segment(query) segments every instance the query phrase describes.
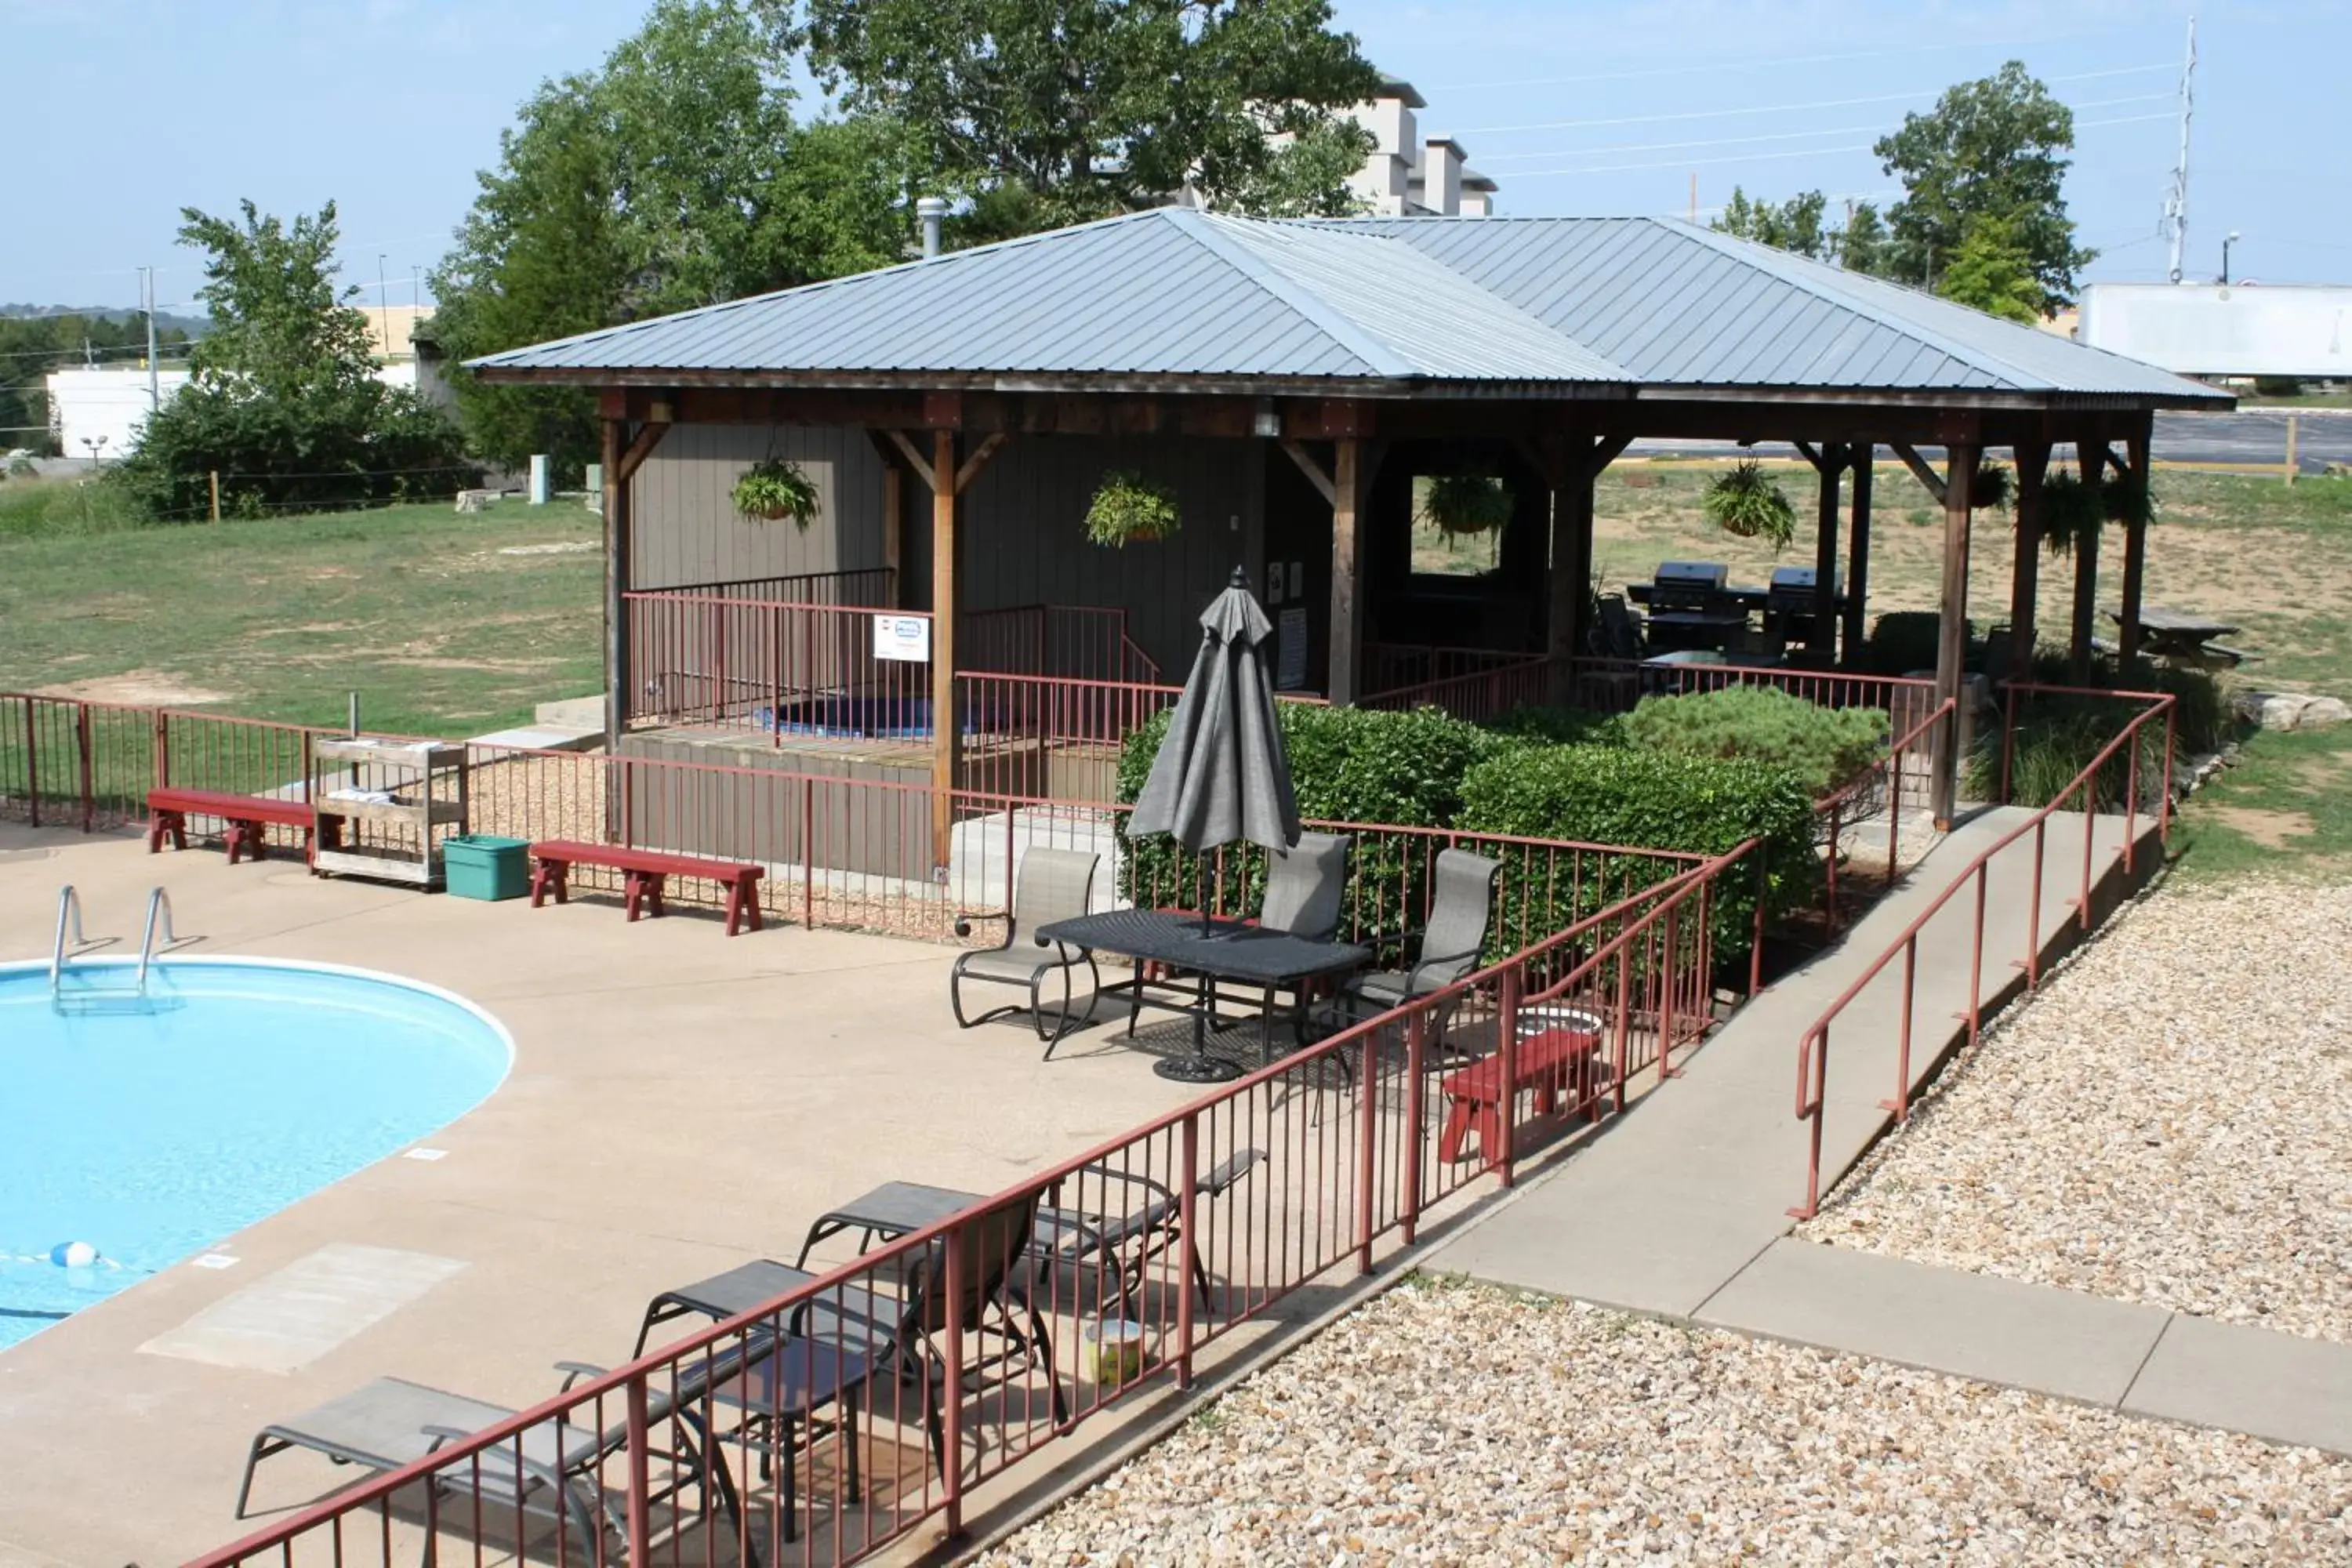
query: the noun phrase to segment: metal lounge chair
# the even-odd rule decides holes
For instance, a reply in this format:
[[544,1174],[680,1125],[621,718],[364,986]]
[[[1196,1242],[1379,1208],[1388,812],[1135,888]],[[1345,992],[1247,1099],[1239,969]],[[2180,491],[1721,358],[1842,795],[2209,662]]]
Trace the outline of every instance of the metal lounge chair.
[[[263,1427],[253,1439],[236,1499],[236,1518],[246,1518],[256,1468],[265,1459],[298,1447],[320,1454],[336,1463],[387,1473],[428,1457],[444,1444],[507,1419],[516,1413],[504,1406],[394,1377],[382,1377],[292,1418]],[[578,1532],[583,1549],[596,1560],[600,1531],[609,1527],[626,1538],[626,1521],[599,1479],[604,1462],[625,1447],[625,1423],[600,1431],[556,1417],[533,1426],[468,1463],[435,1474],[432,1483],[440,1492],[478,1496],[484,1504],[536,1514]],[[650,1423],[677,1415],[669,1426],[675,1441],[651,1456],[671,1467],[667,1482],[654,1496],[659,1501],[702,1482],[709,1436],[690,1405],[708,1382],[698,1376],[694,1390],[650,1392]],[[709,1465],[724,1510],[740,1526],[740,1502],[725,1464]],[[567,1390],[577,1377],[600,1374],[598,1367],[560,1363]],[[686,1435],[689,1426],[703,1436],[699,1447]]]
[[[1211,1284],[1194,1238],[1183,1231],[1181,1196],[1160,1181],[1121,1170],[1105,1162],[1087,1165],[1075,1177],[1083,1194],[1087,1182],[1097,1179],[1139,1188],[1151,1195],[1140,1208],[1108,1215],[1055,1206],[1040,1207],[1038,1216],[1041,1237],[1051,1228],[1051,1247],[1035,1247],[1052,1263],[1083,1268],[1093,1259],[1106,1260],[1116,1271],[1121,1316],[1130,1316],[1129,1306],[1152,1259],[1181,1246],[1187,1254],[1187,1269],[1203,1310],[1213,1310]],[[1195,1207],[1222,1196],[1266,1158],[1260,1149],[1249,1148],[1237,1152],[1198,1178],[1195,1184]]]
[[[1077,963],[1085,963],[1095,989],[1101,979],[1089,952],[1062,943],[1039,942],[1024,934],[1055,921],[1087,914],[1099,855],[1087,852],[1032,847],[1024,851],[1020,861],[1004,941],[995,948],[963,952],[955,960],[950,975],[950,1005],[960,1027],[969,1028],[998,1016],[1024,1010],[1021,1003],[1011,1004],[967,1017],[961,989],[968,980],[1024,986],[1038,1037],[1046,1044],[1046,1058],[1078,1022],[1071,977]],[[1061,1006],[1049,1031],[1041,990],[1046,976],[1057,969],[1063,976]],[[959,919],[954,929],[959,936],[970,935],[970,921]]]
[[[1052,1340],[1022,1278],[1024,1263],[1042,1251],[1039,1237],[1057,1235],[1060,1222],[1048,1218],[1033,1199],[1006,1205],[955,1232],[965,1250],[960,1270],[963,1285],[960,1312],[966,1335],[1003,1341],[1001,1352],[971,1360],[967,1373],[980,1373],[1010,1361],[1042,1360],[1057,1425],[1067,1421],[1066,1400],[1055,1376]],[[902,1380],[938,1384],[944,1372],[944,1359],[930,1347],[930,1337],[944,1331],[949,1316],[944,1249],[934,1245],[906,1263],[903,1298],[854,1286],[826,1291],[795,1310],[787,1325],[789,1333],[856,1352],[870,1367],[893,1367]],[[638,1340],[639,1355],[653,1327],[689,1313],[723,1320],[755,1309],[818,1277],[802,1268],[761,1259],[701,1281],[665,1291],[650,1300]],[[944,1434],[937,1401],[926,1400],[925,1421],[934,1455],[944,1471]]]
[[[1404,969],[1369,972],[1351,978],[1341,990],[1340,1009],[1351,1019],[1366,1018],[1452,985],[1475,970],[1489,929],[1495,884],[1502,868],[1496,860],[1457,848],[1440,852],[1434,865],[1434,888],[1431,910],[1414,961]],[[1431,1039],[1441,1050],[1453,1009],[1449,1005],[1432,1019]]]

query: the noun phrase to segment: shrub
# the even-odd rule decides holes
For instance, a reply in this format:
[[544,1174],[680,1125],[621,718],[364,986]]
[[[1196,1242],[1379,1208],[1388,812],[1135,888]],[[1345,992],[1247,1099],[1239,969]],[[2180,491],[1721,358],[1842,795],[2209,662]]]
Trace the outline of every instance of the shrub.
[[[1463,809],[1456,826],[1470,830],[1713,854],[1726,853],[1751,837],[1763,837],[1768,916],[1807,905],[1818,883],[1821,867],[1812,847],[1811,795],[1795,772],[1750,759],[1680,756],[1629,747],[1579,745],[1506,750],[1474,765],[1462,781]],[[1754,880],[1744,875],[1727,878],[1710,901],[1719,957],[1746,950],[1754,910]]]
[[1500,742],[1537,744],[1615,743],[1622,717],[1577,709],[1544,707],[1528,707],[1512,710],[1487,721],[1484,727]]
[[[1871,673],[1900,676],[1923,669],[1933,669],[1937,662],[1940,618],[1936,611],[1898,611],[1883,614],[1874,624],[1866,647],[1865,661]],[[1964,639],[1974,637],[1972,622],[1964,630]]]
[[[2010,803],[2032,808],[2051,804],[2117,735],[2129,716],[2129,708],[2112,700],[2045,696],[2021,713],[2011,749]],[[1999,726],[1993,726],[1966,761],[1966,789],[1976,799],[1999,798],[2003,742]],[[2156,801],[2163,786],[2164,730],[2160,724],[2144,725],[2138,734],[2140,795],[2143,807]],[[2120,752],[2102,768],[2094,786],[2098,811],[2121,811],[2130,779],[2129,760]],[[2079,796],[2066,803],[2079,808]]]
[[1773,686],[1746,685],[1691,695],[1646,697],[1621,723],[1623,742],[1648,751],[1701,758],[1745,758],[1791,770],[1817,799],[1870,766],[1884,751],[1888,740],[1888,715],[1875,708],[1829,709]]

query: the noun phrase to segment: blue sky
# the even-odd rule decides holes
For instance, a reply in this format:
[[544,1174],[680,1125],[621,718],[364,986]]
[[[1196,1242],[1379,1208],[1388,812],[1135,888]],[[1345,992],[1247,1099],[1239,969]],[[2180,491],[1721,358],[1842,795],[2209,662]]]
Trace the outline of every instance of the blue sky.
[[[2166,260],[2156,229],[2178,136],[2173,112],[2189,5],[2169,0],[1895,4],[1877,0],[1457,1],[1338,0],[1339,17],[1381,65],[1423,88],[1424,133],[1454,133],[1500,184],[1505,213],[1682,213],[1696,174],[1702,210],[1720,205],[1735,183],[1769,197],[1818,187],[1838,197],[1895,195],[1865,146],[1946,86],[2019,57],[2077,110],[2081,132],[2068,195],[2084,240],[2105,253],[2088,277],[2156,280]],[[374,289],[380,256],[396,303],[441,253],[518,102],[543,78],[593,66],[642,14],[640,0],[0,0],[0,39],[19,173],[0,232],[0,301],[131,304],[139,264],[156,264],[165,307],[186,302],[200,274],[173,237],[182,205],[229,212],[242,195],[281,214],[340,203],[349,280]],[[2352,163],[2344,157],[2342,61],[2352,57],[2352,6],[2313,0],[2209,2],[2198,7],[2200,55],[2187,270],[2211,276],[2225,231],[2239,230],[2232,272],[2263,281],[2352,281]]]

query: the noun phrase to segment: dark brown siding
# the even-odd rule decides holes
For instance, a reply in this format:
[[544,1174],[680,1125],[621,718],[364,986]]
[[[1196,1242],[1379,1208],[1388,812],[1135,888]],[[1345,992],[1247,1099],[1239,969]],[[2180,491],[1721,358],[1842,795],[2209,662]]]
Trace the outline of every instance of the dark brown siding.
[[[882,464],[863,431],[852,428],[683,425],[674,427],[633,479],[632,587],[648,589],[882,565]],[[772,454],[798,462],[820,492],[820,515],[803,533],[791,523],[748,520],[736,513],[729,494],[742,471]]]

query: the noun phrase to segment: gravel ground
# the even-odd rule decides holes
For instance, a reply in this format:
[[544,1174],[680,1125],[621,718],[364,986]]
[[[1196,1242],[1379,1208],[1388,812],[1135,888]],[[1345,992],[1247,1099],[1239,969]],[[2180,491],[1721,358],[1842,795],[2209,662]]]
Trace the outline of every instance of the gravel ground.
[[1867,1361],[1461,1284],[1414,1283],[1391,1291],[1216,1402],[1178,1434],[988,1555],[998,1563],[2342,1563],[2352,1559],[2352,1460],[2144,1419]]
[[1950,1070],[1905,1132],[1883,1143],[1800,1234],[1819,1241],[2352,1342],[2352,884],[2243,887],[2220,891],[2167,888],[2134,908]]

